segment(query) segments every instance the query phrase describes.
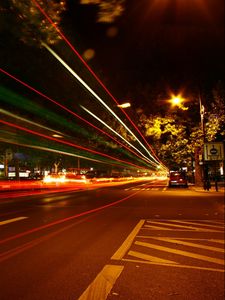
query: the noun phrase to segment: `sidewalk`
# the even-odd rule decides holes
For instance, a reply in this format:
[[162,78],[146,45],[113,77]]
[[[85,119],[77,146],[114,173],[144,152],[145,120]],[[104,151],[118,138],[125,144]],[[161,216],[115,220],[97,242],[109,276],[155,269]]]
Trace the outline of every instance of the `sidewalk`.
[[218,190],[217,192],[214,184],[212,184],[210,190],[209,188],[209,192],[208,190],[204,190],[203,185],[201,186],[196,186],[193,184],[188,184],[189,189],[199,192],[210,193],[214,193],[225,194],[225,190],[224,183],[222,183],[218,185]]

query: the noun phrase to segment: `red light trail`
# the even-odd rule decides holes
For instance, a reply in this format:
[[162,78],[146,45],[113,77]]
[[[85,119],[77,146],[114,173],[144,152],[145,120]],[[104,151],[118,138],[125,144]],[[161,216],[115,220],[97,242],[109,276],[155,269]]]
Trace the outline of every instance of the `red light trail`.
[[[95,73],[85,61],[79,53],[66,37],[52,20],[36,0],[32,0],[32,1],[36,6],[49,22],[55,29],[62,38],[68,45],[71,49],[81,61],[84,65],[98,82],[108,94],[114,101],[118,106],[119,104],[119,103],[116,99],[102,82]],[[150,146],[145,138],[141,132],[121,106],[120,108],[127,118],[137,131],[143,139],[153,154],[153,155],[156,159],[156,160],[160,162],[162,166],[163,166],[167,169],[163,163],[159,160],[151,146]]]
[[137,194],[141,192],[139,191],[136,192],[128,196],[111,203],[101,206],[91,210],[85,211],[81,213],[62,219],[55,221],[39,227],[34,228],[29,230],[10,237],[4,239],[0,241],[0,244],[3,244],[9,241],[14,240],[19,238],[42,230],[56,225],[64,223],[68,221],[73,220],[80,217],[92,214],[92,213],[97,212],[116,205],[129,199],[133,197]]
[[133,164],[133,163],[122,160],[119,159],[103,153],[78,145],[67,141],[63,141],[53,137],[48,136],[44,134],[34,131],[12,123],[2,120],[0,120],[0,123],[10,126],[15,128],[32,134],[38,136],[63,144],[89,152],[95,154],[111,159],[114,161],[116,161],[127,164],[139,169],[146,169],[146,168]]
[[69,109],[63,105],[44,94],[26,83],[9,73],[1,68],[0,67],[0,71],[11,78],[23,85],[29,89],[36,93],[42,97],[58,106],[71,114],[84,122],[95,129],[99,131],[103,134],[107,136],[118,144],[125,148],[129,151],[133,153],[140,158],[146,160],[141,156],[139,155],[134,151],[124,144],[119,141],[109,134],[103,130],[99,128],[85,119]]

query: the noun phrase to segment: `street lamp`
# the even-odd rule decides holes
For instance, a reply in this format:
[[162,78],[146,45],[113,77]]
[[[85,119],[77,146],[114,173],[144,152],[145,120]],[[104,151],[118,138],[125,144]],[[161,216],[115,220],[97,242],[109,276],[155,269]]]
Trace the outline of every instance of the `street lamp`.
[[119,107],[122,108],[127,108],[131,106],[132,105],[128,102],[125,103],[116,105]]
[[199,94],[199,109],[201,119],[201,123],[202,139],[202,144],[203,144],[201,148],[201,155],[202,173],[202,178],[204,189],[206,189],[210,184],[209,185],[208,170],[208,166],[205,164],[204,159],[204,152],[205,134],[204,118],[205,112],[205,108],[203,104],[202,105],[201,95]]
[[[205,108],[203,104],[202,103],[201,96],[199,93],[199,99],[198,97],[199,103],[199,110],[201,121],[201,122],[202,142],[203,146],[201,147],[200,152],[196,152],[196,156],[195,161],[196,162],[195,167],[195,179],[198,184],[203,181],[205,184],[205,182],[208,178],[208,173],[207,166],[204,162],[204,153],[205,133],[205,126],[204,122],[205,112]],[[181,93],[177,95],[171,93],[171,97],[168,101],[174,106],[176,106],[179,108],[183,110],[189,109],[182,104],[187,100],[183,98]]]
[[184,110],[188,110],[188,107],[186,107],[182,104],[184,103],[186,99],[182,97],[182,95],[180,94],[176,95],[172,94],[170,99],[169,100],[170,104],[171,102],[173,106],[177,106],[181,109]]

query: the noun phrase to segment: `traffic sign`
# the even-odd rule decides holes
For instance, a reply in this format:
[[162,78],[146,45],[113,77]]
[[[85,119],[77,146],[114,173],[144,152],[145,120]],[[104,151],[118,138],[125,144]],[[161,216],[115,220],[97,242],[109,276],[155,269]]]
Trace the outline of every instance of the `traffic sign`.
[[204,146],[204,160],[207,161],[212,161],[216,160],[220,161],[224,160],[224,144],[220,142],[215,142],[213,143],[205,143]]

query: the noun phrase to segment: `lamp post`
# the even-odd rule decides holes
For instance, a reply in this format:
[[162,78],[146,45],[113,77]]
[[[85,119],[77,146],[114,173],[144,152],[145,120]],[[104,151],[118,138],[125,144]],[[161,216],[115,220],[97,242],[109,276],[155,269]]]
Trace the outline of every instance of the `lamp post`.
[[203,106],[201,96],[199,93],[199,104],[200,112],[201,122],[202,140],[201,154],[202,156],[201,164],[202,166],[202,180],[204,189],[208,189],[210,184],[209,182],[208,173],[207,165],[205,164],[204,157],[204,152],[205,134],[205,122],[204,124],[205,109],[204,104]]
[[204,105],[202,105],[201,97],[199,94],[199,101],[200,111],[201,123],[201,127],[203,138],[203,144],[205,141],[205,135],[204,120],[205,109]]
[[[207,179],[207,171],[205,167],[206,167],[204,163],[204,146],[203,147],[199,148],[200,147],[196,148],[195,153],[195,184],[198,185],[202,185],[202,181],[203,182],[205,183],[205,179]],[[184,99],[181,94],[176,95],[172,94],[171,95],[171,99],[170,97],[169,101],[173,106],[177,106],[179,108],[183,110],[187,110],[189,108],[184,106],[184,102],[186,101],[185,97]],[[203,145],[204,145],[205,139],[205,129],[204,122],[205,108],[202,104],[201,97],[199,93],[199,105],[200,111],[199,109],[201,120],[202,141]]]
[[172,94],[171,93],[171,97],[168,101],[174,106],[176,106],[182,110],[188,110],[188,107],[185,107],[184,104],[185,100],[186,101],[185,97],[184,99],[181,94],[176,95]]
[[128,102],[125,103],[116,105],[119,107],[122,108],[127,108],[131,106],[132,105]]

